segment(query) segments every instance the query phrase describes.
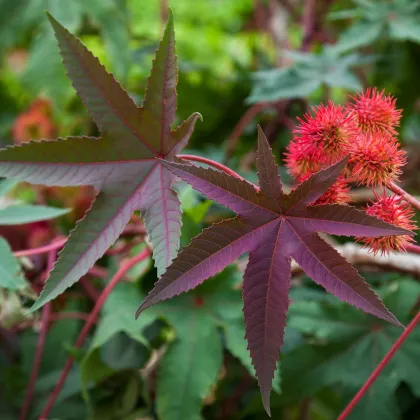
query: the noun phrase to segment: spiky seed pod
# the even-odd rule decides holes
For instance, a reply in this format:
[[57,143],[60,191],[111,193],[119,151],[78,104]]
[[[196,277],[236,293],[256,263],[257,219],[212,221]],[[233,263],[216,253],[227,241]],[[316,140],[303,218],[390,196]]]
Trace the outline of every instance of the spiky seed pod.
[[358,126],[363,133],[373,133],[380,132],[390,134],[396,134],[395,126],[398,127],[401,116],[401,110],[396,109],[396,100],[390,95],[385,95],[384,89],[380,92],[375,88],[369,88],[365,91],[352,98],[353,102],[349,104],[350,115],[353,115]]
[[311,112],[304,115],[303,119],[298,118],[300,123],[293,131],[295,141],[296,141],[304,147],[311,148],[319,151],[321,160],[323,164],[330,164],[335,162],[346,155],[350,144],[356,139],[360,131],[357,126],[353,115],[349,114],[345,108],[339,105],[334,105],[330,100],[327,106],[322,104],[316,107],[312,108]]
[[285,163],[289,173],[293,175],[295,178],[299,179],[302,175],[315,172],[321,169],[322,166],[321,161],[321,155],[320,151],[313,147],[305,146],[296,141],[292,140],[289,144],[287,148]]
[[348,166],[351,172],[351,176],[361,184],[366,184],[367,186],[380,185],[385,185],[392,181],[397,180],[401,172],[401,167],[406,164],[406,152],[400,148],[399,144],[395,138],[381,133],[369,133],[358,137],[357,141],[353,142],[350,148],[350,158]]
[[[414,212],[409,204],[402,200],[402,197],[396,195],[387,197],[384,193],[382,196],[376,196],[376,201],[366,208],[366,213],[402,228],[412,231],[417,230],[416,224],[412,219],[414,216]],[[392,236],[374,238],[357,238],[357,241],[361,242],[371,249],[375,255],[380,252],[382,255],[390,253],[392,251],[405,251],[408,244],[415,241],[412,236],[404,235]]]

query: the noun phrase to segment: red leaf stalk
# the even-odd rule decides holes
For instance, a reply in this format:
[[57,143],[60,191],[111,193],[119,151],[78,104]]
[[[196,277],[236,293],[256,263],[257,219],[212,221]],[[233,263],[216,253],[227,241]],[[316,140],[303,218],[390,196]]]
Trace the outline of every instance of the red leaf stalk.
[[[50,320],[51,310],[51,302],[47,302],[43,308],[41,322],[41,327],[36,347],[34,360],[26,393],[25,398],[20,414],[19,419],[24,420],[27,418],[33,399],[35,386],[41,363]],[[52,270],[56,256],[57,247],[53,247],[49,250],[47,270],[44,274],[44,279],[48,279],[48,273]],[[54,241],[51,245],[57,245]]]
[[[85,340],[96,320],[97,316],[109,295],[118,283],[132,267],[146,259],[150,254],[150,250],[147,248],[140,253],[123,264],[102,292],[98,299],[83,328],[74,346],[76,348],[80,348]],[[67,360],[58,382],[50,395],[49,399],[39,419],[47,419],[52,408],[59,394],[73,365],[74,359],[70,356]]]
[[197,162],[204,163],[215,168],[220,170],[230,175],[240,179],[243,180],[245,179],[242,177],[234,171],[226,166],[218,162],[200,156],[190,155],[185,155],[181,154],[176,156],[180,157],[179,158],[183,159]]
[[418,210],[420,210],[420,201],[418,200],[413,196],[408,193],[403,189],[397,185],[393,182],[390,182],[387,186],[388,189],[401,196],[405,201],[409,202],[412,206]]
[[60,248],[66,243],[67,239],[68,238],[58,238],[49,244],[38,248],[34,248],[15,252],[14,251],[13,255],[18,258],[21,257],[26,257],[38,255],[47,253],[51,251],[54,251]]
[[420,310],[415,317],[408,326],[398,339],[373,372],[358,392],[343,411],[337,420],[345,420],[357,404],[374,382],[389,362],[396,352],[402,345],[414,329],[420,320]]

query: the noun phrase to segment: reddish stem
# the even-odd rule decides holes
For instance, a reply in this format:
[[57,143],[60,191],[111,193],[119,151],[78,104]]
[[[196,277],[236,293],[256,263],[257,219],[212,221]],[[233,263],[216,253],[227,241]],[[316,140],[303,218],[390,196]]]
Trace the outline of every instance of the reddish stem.
[[418,245],[412,244],[408,244],[406,247],[406,251],[412,253],[419,254],[420,256],[420,246]]
[[316,0],[306,0],[304,8],[303,25],[304,30],[303,39],[301,47],[301,51],[306,51],[309,49],[315,29],[316,13],[315,9],[316,7]]
[[226,173],[239,179],[244,180],[244,178],[234,171],[226,166],[218,162],[200,156],[190,155],[177,155],[179,158],[197,162],[204,163],[215,168],[220,170]]
[[[47,302],[43,308],[42,312],[40,333],[39,334],[35,351],[35,355],[24,402],[20,414],[19,419],[24,420],[27,418],[33,399],[35,386],[38,375],[46,340],[48,330],[49,320],[51,312],[51,302]],[[54,248],[49,251],[47,269],[43,276],[45,281],[48,277],[49,272],[52,270],[56,255],[56,248]]]
[[106,279],[108,275],[108,271],[104,268],[97,266],[93,266],[90,270],[89,268],[88,274],[89,274],[92,276],[104,279]]
[[[17,258],[34,256],[44,254],[50,252],[48,251],[56,250],[64,246],[68,238],[59,237],[54,239],[50,244],[36,248],[28,249],[14,252],[13,255]],[[142,235],[146,233],[144,227],[137,227],[128,225],[122,233],[122,236],[127,235],[131,236]],[[106,252],[113,256],[116,253],[111,249]]]
[[403,199],[409,203],[415,208],[420,211],[420,201],[418,200],[413,196],[408,193],[403,189],[397,185],[393,182],[390,182],[387,186],[388,190],[389,189],[398,195],[399,195],[404,198]]
[[83,277],[80,281],[81,286],[82,286],[86,293],[93,302],[97,302],[99,298],[100,294],[99,290],[95,288],[87,277]]
[[13,253],[14,256],[18,258],[21,257],[26,257],[38,255],[47,253],[51,251],[54,251],[60,248],[66,243],[67,239],[68,238],[61,238],[55,240],[49,244],[41,247],[24,250],[18,251]]
[[385,367],[397,351],[408,337],[420,320],[420,310],[415,317],[408,326],[398,339],[373,372],[355,396],[350,402],[340,415],[337,420],[342,420],[346,419],[351,412],[370,387],[374,382]]
[[[76,348],[80,348],[84,342],[91,328],[94,324],[97,316],[108,297],[111,292],[122,278],[132,267],[146,259],[150,255],[150,251],[147,247],[141,253],[124,263],[117,272],[102,292],[82,330],[74,346]],[[58,382],[53,390],[45,407],[39,419],[47,419],[61,390],[72,367],[74,359],[70,356],[67,360]]]

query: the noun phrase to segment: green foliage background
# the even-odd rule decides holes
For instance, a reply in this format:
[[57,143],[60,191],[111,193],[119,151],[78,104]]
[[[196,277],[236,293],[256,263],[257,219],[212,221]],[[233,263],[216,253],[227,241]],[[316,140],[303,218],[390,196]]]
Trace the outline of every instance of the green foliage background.
[[[190,151],[226,163],[252,181],[257,121],[262,124],[278,158],[291,138],[291,122],[310,106],[328,98],[342,103],[348,95],[368,86],[383,88],[398,98],[397,105],[405,110],[399,135],[409,154],[409,165],[404,175],[405,186],[413,193],[419,193],[420,135],[420,2],[416,0],[345,0],[316,2],[315,25],[319,33],[306,48],[301,48],[307,34],[302,23],[306,1],[295,1],[298,20],[289,15],[282,1],[222,0],[172,0],[180,65],[178,121],[199,110],[205,122],[198,125],[189,147]],[[239,262],[193,292],[147,310],[136,322],[133,313],[156,279],[156,272],[148,262],[130,272],[129,280],[116,287],[102,311],[95,329],[81,352],[72,347],[84,321],[71,319],[54,321],[48,335],[30,418],[38,417],[70,353],[78,360],[50,416],[59,419],[174,419],[266,419],[244,339],[240,285],[244,261]],[[163,27],[161,1],[151,0],[0,0],[0,146],[13,144],[13,125],[38,97],[50,99],[57,135],[98,134],[65,74],[53,34],[43,11],[48,10],[66,27],[79,36],[140,104],[151,60]],[[293,280],[292,301],[281,359],[281,374],[276,378],[272,404],[273,418],[330,420],[337,417],[402,331],[368,316],[329,296],[299,275]],[[17,419],[31,369],[38,333],[36,321],[31,328],[15,329],[24,319],[24,312],[33,295],[6,240],[0,237],[0,418]],[[420,331],[415,331],[350,417],[354,419],[419,419],[420,405]],[[419,303],[420,280],[397,272],[363,272],[401,322],[408,323]],[[182,244],[187,244],[202,228],[226,215],[226,210],[204,199],[184,185],[179,185],[184,212]],[[31,188],[4,184],[0,187],[3,198],[12,189],[20,207],[18,219],[6,224],[7,214],[0,212],[0,226],[55,218],[67,211],[49,207],[28,208],[38,202]],[[248,124],[229,156],[230,133],[249,107],[262,102],[269,104]],[[54,311],[89,312],[92,303],[84,296],[54,303]],[[112,275],[118,262],[117,257],[104,257],[100,262]],[[55,227],[66,234],[71,226],[60,218]],[[275,29],[271,26],[273,16],[277,17]]]

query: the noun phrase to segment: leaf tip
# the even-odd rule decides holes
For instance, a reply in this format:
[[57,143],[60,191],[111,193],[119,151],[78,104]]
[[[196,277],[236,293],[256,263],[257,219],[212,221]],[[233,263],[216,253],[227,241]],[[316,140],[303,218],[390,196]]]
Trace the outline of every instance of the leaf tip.
[[173,11],[171,7],[168,7],[168,19],[167,23],[168,27],[169,25],[173,26],[174,20]]
[[258,149],[260,149],[265,146],[266,146],[270,147],[267,139],[260,125],[258,123],[257,127],[258,133]]
[[262,400],[264,408],[269,417],[271,417],[270,398],[270,391],[261,389]]
[[151,305],[147,305],[145,300],[140,305],[136,311],[135,315],[135,319],[137,320],[141,313],[149,307]]
[[202,114],[198,112],[194,112],[193,116],[197,119],[200,119],[201,122],[203,122],[203,118]]
[[51,25],[52,25],[55,30],[57,26],[61,26],[60,24],[55,18],[49,11],[45,11],[46,14],[48,19],[49,20]]
[[27,311],[24,315],[26,316],[31,314],[33,313],[42,307],[48,301],[42,300],[40,295],[34,303]]

